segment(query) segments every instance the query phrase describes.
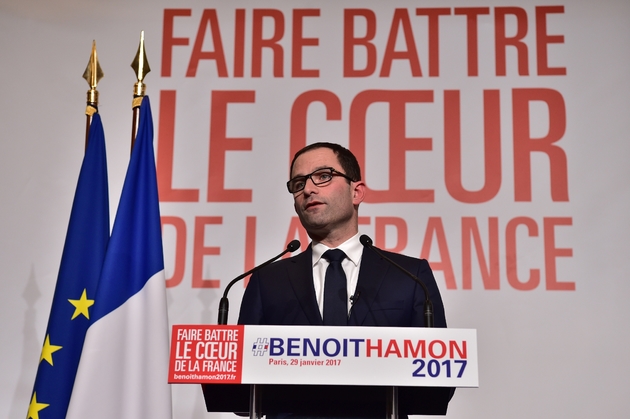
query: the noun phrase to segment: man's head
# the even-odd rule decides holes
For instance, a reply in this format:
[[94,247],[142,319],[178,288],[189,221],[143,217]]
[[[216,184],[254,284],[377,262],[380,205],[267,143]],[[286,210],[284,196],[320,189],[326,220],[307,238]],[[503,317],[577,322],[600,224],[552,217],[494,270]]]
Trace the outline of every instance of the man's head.
[[293,171],[296,159],[301,155],[309,151],[320,148],[328,148],[334,152],[343,171],[349,178],[355,181],[361,181],[361,170],[357,160],[353,153],[344,147],[338,144],[326,142],[317,142],[309,145],[303,148],[296,153],[292,160],[290,173],[292,179],[294,175]]
[[339,145],[330,143],[316,143],[308,146],[296,153],[291,166],[291,180],[288,184],[294,198],[294,208],[299,217],[302,224],[312,239],[322,242],[330,247],[335,247],[354,235],[358,232],[358,206],[363,201],[365,192],[365,185],[361,180],[360,168],[355,157],[350,151]]

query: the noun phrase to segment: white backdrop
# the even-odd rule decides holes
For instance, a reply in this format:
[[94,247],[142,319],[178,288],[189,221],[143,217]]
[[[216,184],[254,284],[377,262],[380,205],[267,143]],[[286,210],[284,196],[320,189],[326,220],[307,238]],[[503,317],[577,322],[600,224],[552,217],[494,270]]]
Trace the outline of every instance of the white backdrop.
[[[86,82],[81,79],[94,38],[105,75],[98,87],[108,150],[112,221],[128,160],[134,74],[131,65],[143,29],[152,72],[146,78],[155,120],[169,308],[170,323],[214,323],[222,289],[232,277],[280,252],[288,240],[303,237],[293,222],[292,198],[284,189],[291,154],[304,142],[335,141],[364,156],[364,175],[373,197],[361,206],[362,230],[383,247],[430,260],[439,283],[451,327],[478,329],[480,388],[457,390],[448,418],[624,417],[630,406],[626,393],[630,385],[628,286],[630,214],[630,143],[627,133],[630,127],[630,3],[624,0],[543,2],[491,0],[471,5],[463,1],[266,1],[108,2],[66,0],[9,2],[0,0],[0,264],[1,268],[0,418],[24,417],[34,381],[83,149]],[[174,418],[221,417],[206,413],[197,386],[174,386]],[[232,289],[230,322],[236,322],[243,286]],[[456,155],[460,121],[461,163]]]

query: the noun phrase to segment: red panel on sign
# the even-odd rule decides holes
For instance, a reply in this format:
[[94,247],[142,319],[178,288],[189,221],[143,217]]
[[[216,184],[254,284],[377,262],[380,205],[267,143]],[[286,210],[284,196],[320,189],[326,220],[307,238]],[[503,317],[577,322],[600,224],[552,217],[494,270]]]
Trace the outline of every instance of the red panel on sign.
[[169,374],[169,383],[213,383],[236,384],[241,382],[242,372],[243,337],[244,330],[243,326],[210,325],[174,325],[172,332]]

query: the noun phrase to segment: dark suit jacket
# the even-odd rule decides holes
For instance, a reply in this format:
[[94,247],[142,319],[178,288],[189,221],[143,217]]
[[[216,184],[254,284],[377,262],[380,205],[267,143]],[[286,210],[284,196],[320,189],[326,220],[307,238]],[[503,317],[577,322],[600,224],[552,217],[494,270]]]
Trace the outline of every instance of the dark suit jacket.
[[[247,287],[242,301],[238,323],[243,324],[272,325],[322,325],[322,320],[316,300],[313,283],[312,260],[312,250],[310,245],[306,251],[294,257],[279,261],[268,266],[253,274]],[[423,307],[425,298],[422,287],[396,267],[369,249],[364,249],[355,293],[358,297],[353,304],[348,326],[422,327],[424,323]],[[434,308],[434,327],[446,327],[446,322],[443,304],[434,277],[427,261],[389,252],[384,252],[390,258],[422,280],[428,288]]]

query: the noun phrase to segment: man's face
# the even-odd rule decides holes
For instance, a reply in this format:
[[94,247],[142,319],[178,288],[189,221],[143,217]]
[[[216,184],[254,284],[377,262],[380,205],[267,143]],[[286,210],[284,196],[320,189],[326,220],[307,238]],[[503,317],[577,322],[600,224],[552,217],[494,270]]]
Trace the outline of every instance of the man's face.
[[[306,185],[302,191],[294,195],[294,208],[300,219],[302,224],[311,236],[321,240],[332,233],[337,236],[354,235],[357,230],[357,207],[363,199],[364,184],[360,182],[351,182],[341,176],[334,176],[330,182],[316,187],[310,178],[306,181]],[[340,172],[344,172],[334,152],[328,148],[317,148],[304,153],[297,158],[294,164],[291,177],[307,175],[318,169],[331,167]]]

